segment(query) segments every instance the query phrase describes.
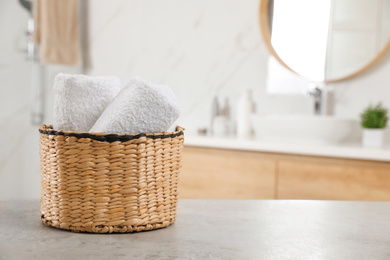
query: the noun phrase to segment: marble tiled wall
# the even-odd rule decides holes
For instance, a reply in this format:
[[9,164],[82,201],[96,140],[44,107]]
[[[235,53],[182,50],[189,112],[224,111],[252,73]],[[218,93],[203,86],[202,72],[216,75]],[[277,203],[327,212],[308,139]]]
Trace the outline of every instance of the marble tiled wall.
[[[197,128],[209,126],[212,99],[216,95],[229,98],[233,113],[235,109],[237,96],[246,89],[252,89],[257,106],[257,114],[311,114],[313,110],[312,100],[303,96],[271,96],[266,94],[266,80],[268,53],[259,33],[258,16],[259,0],[216,0],[212,1],[202,0],[169,0],[129,1],[117,0],[111,1],[96,0],[90,1],[89,26],[90,30],[89,41],[91,59],[89,73],[93,75],[112,74],[119,76],[124,83],[130,77],[135,75],[148,78],[154,81],[171,85],[179,98],[183,112],[180,122],[190,132],[196,132]],[[367,103],[381,101],[390,108],[390,88],[388,84],[390,77],[390,55],[387,55],[379,64],[358,78],[331,85],[335,90],[336,102],[334,110],[336,115],[356,118]]]
[[[312,100],[302,96],[271,96],[266,94],[266,81],[268,53],[260,36],[258,22],[258,10],[259,0],[147,0],[94,0],[89,2],[88,22],[89,26],[88,44],[89,48],[88,73],[92,75],[118,75],[124,84],[131,76],[140,76],[159,83],[169,84],[177,94],[183,112],[179,123],[187,129],[187,133],[196,132],[198,128],[209,127],[212,100],[215,95],[229,98],[233,114],[235,110],[237,96],[248,88],[253,90],[258,114],[312,114]],[[21,46],[27,19],[27,14],[16,1],[0,1],[0,93],[1,99],[0,126],[0,198],[38,198],[40,181],[38,150],[38,134],[36,126],[31,126],[29,114],[30,66],[25,60],[25,55],[17,49]],[[335,112],[337,116],[357,117],[364,106],[371,102],[381,101],[390,108],[390,54],[387,54],[377,65],[357,78],[331,85],[335,92],[336,99]],[[77,72],[77,69],[57,66],[49,66],[46,75],[46,123],[51,123],[52,103],[51,88],[54,76],[59,72]]]
[[266,95],[265,83],[268,55],[259,32],[258,19],[258,0],[239,1],[235,0],[217,0],[211,1],[203,0],[191,1],[187,0],[113,1],[109,4],[105,1],[89,1],[90,54],[91,58],[89,73],[93,75],[112,74],[119,76],[124,83],[130,76],[138,76],[171,86],[177,95],[183,111],[180,122],[188,132],[196,132],[197,128],[209,126],[212,100],[215,95],[229,98],[233,114],[235,111],[236,99],[245,89],[252,89],[257,103],[257,111],[262,114],[275,113],[311,113],[311,100],[301,96],[270,97]]

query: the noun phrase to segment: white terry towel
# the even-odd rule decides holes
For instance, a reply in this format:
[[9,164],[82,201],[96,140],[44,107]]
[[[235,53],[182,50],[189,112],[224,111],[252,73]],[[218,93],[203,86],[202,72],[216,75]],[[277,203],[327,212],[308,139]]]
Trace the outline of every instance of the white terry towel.
[[91,77],[83,75],[73,75],[60,73],[56,76],[53,90],[54,94],[54,105],[53,126],[54,130],[60,130],[82,132],[88,132],[105,109],[114,98],[120,90],[120,80],[116,77]]
[[123,134],[150,133],[158,133],[167,131],[180,115],[180,110],[173,92],[169,87],[165,86],[156,85],[147,81],[137,78],[132,78],[127,84],[119,93],[110,105],[106,109],[89,132],[95,132]]

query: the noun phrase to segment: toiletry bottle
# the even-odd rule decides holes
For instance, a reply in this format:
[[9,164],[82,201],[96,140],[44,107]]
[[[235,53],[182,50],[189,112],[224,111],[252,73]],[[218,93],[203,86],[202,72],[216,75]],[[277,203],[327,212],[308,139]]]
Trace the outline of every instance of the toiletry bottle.
[[214,105],[212,106],[217,108],[217,112],[215,113],[214,114],[212,125],[212,135],[214,136],[225,137],[229,135],[230,131],[230,108],[228,100],[228,98],[225,98],[225,102],[222,107],[219,102],[215,102],[213,103],[218,105]]
[[219,97],[215,96],[212,103],[211,111],[211,115],[210,130],[211,135],[214,135],[214,125],[216,117],[219,115],[219,105],[218,98]]
[[228,136],[230,135],[232,131],[231,128],[231,111],[229,99],[227,96],[225,99],[224,115],[225,119],[225,135]]
[[236,130],[237,128],[237,136],[240,138],[250,138],[252,135],[252,128],[250,120],[250,116],[253,110],[254,104],[252,100],[252,95],[251,90],[246,90],[243,94],[238,100],[237,105],[237,117],[236,121],[237,125]]

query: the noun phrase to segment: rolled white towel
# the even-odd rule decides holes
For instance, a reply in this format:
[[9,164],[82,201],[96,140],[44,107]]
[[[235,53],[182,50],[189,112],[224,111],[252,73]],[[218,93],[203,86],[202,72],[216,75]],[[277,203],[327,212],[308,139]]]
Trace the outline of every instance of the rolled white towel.
[[176,130],[177,125],[176,122],[174,123],[168,128],[167,132],[175,132]]
[[180,115],[180,110],[173,91],[168,86],[160,86],[138,78],[132,78],[127,84],[119,93],[102,114],[90,131],[91,132],[113,133],[122,134],[153,133],[164,132],[168,130]]
[[53,128],[56,130],[60,130],[82,132],[88,132],[105,109],[114,98],[120,90],[120,80],[116,77],[91,77],[83,75],[73,75],[60,73],[55,78],[54,86],[53,90],[54,94],[54,103]]

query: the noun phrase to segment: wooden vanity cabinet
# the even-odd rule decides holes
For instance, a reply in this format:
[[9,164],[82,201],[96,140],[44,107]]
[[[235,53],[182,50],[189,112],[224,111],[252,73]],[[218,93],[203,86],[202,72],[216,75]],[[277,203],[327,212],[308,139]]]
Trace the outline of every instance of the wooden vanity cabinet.
[[331,200],[390,200],[390,163],[384,162],[345,159],[270,153],[184,146],[183,165],[180,176],[179,190],[180,198],[205,199],[308,199]]
[[179,190],[180,198],[213,199],[273,199],[275,196],[275,160],[268,158],[260,153],[230,150],[189,147],[185,145],[182,162],[183,166],[180,173]]

